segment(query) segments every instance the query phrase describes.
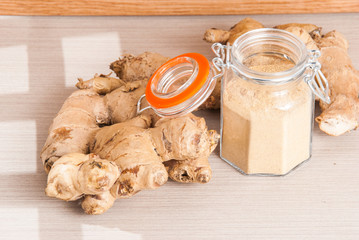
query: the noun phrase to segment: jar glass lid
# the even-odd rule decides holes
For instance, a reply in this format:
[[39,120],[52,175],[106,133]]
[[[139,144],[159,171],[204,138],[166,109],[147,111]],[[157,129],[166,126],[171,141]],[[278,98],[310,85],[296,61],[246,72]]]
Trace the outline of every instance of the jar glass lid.
[[[138,114],[146,109],[151,108],[160,116],[177,116],[186,114],[194,110],[206,100],[212,92],[215,86],[216,81],[213,77],[209,61],[202,55],[198,53],[187,53],[176,57],[163,64],[152,76],[149,80],[144,94],[140,99],[137,106]],[[149,105],[148,107],[141,109],[141,100],[145,97]]]

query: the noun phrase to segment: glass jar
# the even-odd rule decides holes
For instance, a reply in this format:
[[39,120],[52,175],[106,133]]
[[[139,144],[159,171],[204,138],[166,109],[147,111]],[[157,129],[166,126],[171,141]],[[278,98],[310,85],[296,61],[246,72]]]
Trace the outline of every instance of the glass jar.
[[[220,157],[241,172],[247,174],[274,175],[283,175],[311,157],[311,146],[314,102],[313,93],[325,102],[330,102],[328,94],[328,84],[324,76],[320,71],[320,64],[316,61],[320,54],[319,51],[308,51],[302,41],[292,34],[282,30],[265,28],[251,31],[239,37],[232,46],[226,46],[216,43],[212,45],[212,49],[217,56],[213,59],[211,65],[203,55],[196,53],[190,53],[181,55],[170,60],[158,69],[150,79],[147,85],[145,94],[139,99],[137,106],[138,114],[151,107],[160,117],[177,117],[191,112],[198,108],[211,94],[216,84],[217,79],[222,78],[221,93],[221,142]],[[143,98],[147,98],[148,106],[141,109],[141,102]]]
[[273,175],[284,175],[311,157],[312,130],[314,115],[314,101],[313,92],[325,101],[330,101],[327,93],[328,87],[326,80],[313,77],[318,74],[320,65],[316,60],[319,55],[318,51],[308,51],[303,43],[296,37],[288,32],[275,29],[259,29],[247,33],[238,38],[231,46],[224,46],[217,44],[213,47],[218,56],[214,61],[216,65],[223,74],[221,94],[221,145],[220,154],[221,158],[243,173],[248,174]]

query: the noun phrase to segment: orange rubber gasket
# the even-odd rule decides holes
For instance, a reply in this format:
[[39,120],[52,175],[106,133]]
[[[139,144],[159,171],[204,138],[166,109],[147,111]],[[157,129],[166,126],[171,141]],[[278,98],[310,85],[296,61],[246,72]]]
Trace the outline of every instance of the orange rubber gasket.
[[[198,53],[187,53],[176,57],[170,60],[161,66],[152,76],[147,84],[145,93],[147,101],[152,107],[159,108],[165,108],[172,107],[184,102],[190,98],[199,91],[206,81],[209,75],[210,67],[208,60],[202,55]],[[193,81],[187,88],[177,95],[173,97],[169,98],[161,98],[157,96],[152,92],[151,87],[152,83],[157,84],[167,70],[176,65],[181,63],[188,62],[184,57],[191,58],[197,62],[198,66],[198,72],[197,77]]]

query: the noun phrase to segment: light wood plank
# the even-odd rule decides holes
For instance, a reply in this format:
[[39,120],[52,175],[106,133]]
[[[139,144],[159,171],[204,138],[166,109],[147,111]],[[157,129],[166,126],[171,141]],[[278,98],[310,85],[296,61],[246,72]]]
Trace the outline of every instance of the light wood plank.
[[244,14],[273,14],[296,13],[329,13],[352,12],[359,12],[359,2],[356,0],[321,0],[317,1],[307,0],[231,0],[227,1],[211,0],[139,0],[135,1],[125,0],[92,0],[74,1],[52,0],[0,0],[0,14],[3,15],[221,15]]

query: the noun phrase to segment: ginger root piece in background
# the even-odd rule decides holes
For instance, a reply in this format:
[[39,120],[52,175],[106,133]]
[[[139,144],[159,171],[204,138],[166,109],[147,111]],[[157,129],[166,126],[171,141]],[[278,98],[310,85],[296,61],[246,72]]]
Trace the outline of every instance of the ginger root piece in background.
[[232,45],[237,38],[247,32],[253,30],[265,27],[259,22],[251,18],[245,18],[229,29],[228,31],[214,28],[213,28],[206,30],[206,31],[203,38],[206,42],[213,43],[219,42],[223,44],[229,43]]
[[111,73],[107,75],[100,74],[102,75],[95,74],[95,75],[92,79],[85,81],[84,82],[82,78],[78,78],[78,82],[79,81],[76,85],[77,89],[92,89],[99,94],[105,94],[110,92],[118,88],[123,85],[124,85],[124,81],[120,80],[122,79],[114,78],[110,77]]
[[322,37],[320,33],[321,28],[311,24],[299,24],[296,23],[277,26],[298,36],[306,45],[308,49],[319,49],[321,52],[321,56],[318,60],[321,64],[321,70],[328,81],[330,90],[329,95],[332,101],[331,104],[327,104],[318,98],[315,99],[320,101],[320,106],[323,112],[316,120],[319,124],[320,129],[326,133],[333,136],[339,136],[358,127],[359,115],[359,72],[355,69],[347,52],[348,46],[348,42],[342,34],[336,31],[331,31]]
[[[306,31],[305,28],[303,28],[296,26],[290,26],[281,30],[284,30],[290,32],[295,35],[306,45],[307,49],[312,50],[318,50],[318,48],[315,41],[313,39],[310,34],[310,32]],[[286,24],[289,25],[291,24]]]
[[140,79],[145,79],[149,80],[149,79],[158,68],[170,59],[170,58],[162,56],[161,54],[150,52],[145,52],[137,56],[130,54],[126,54],[121,57],[116,61],[110,64],[110,69],[113,70],[120,79],[126,82],[136,81]]
[[348,47],[347,41],[343,35],[336,31],[331,31],[321,38],[316,40],[321,53],[319,61],[322,65],[321,69],[328,81],[330,90],[331,104],[329,105],[321,101],[320,105],[323,111],[316,119],[319,124],[320,129],[330,135],[337,136],[341,135],[358,127],[359,115],[359,71],[355,69],[349,56],[347,51]]
[[296,27],[300,28],[304,30],[312,36],[313,35],[320,35],[322,28],[317,26],[313,24],[303,23],[287,23],[289,24],[284,24],[275,26],[274,28],[285,30],[286,30],[291,27]]

